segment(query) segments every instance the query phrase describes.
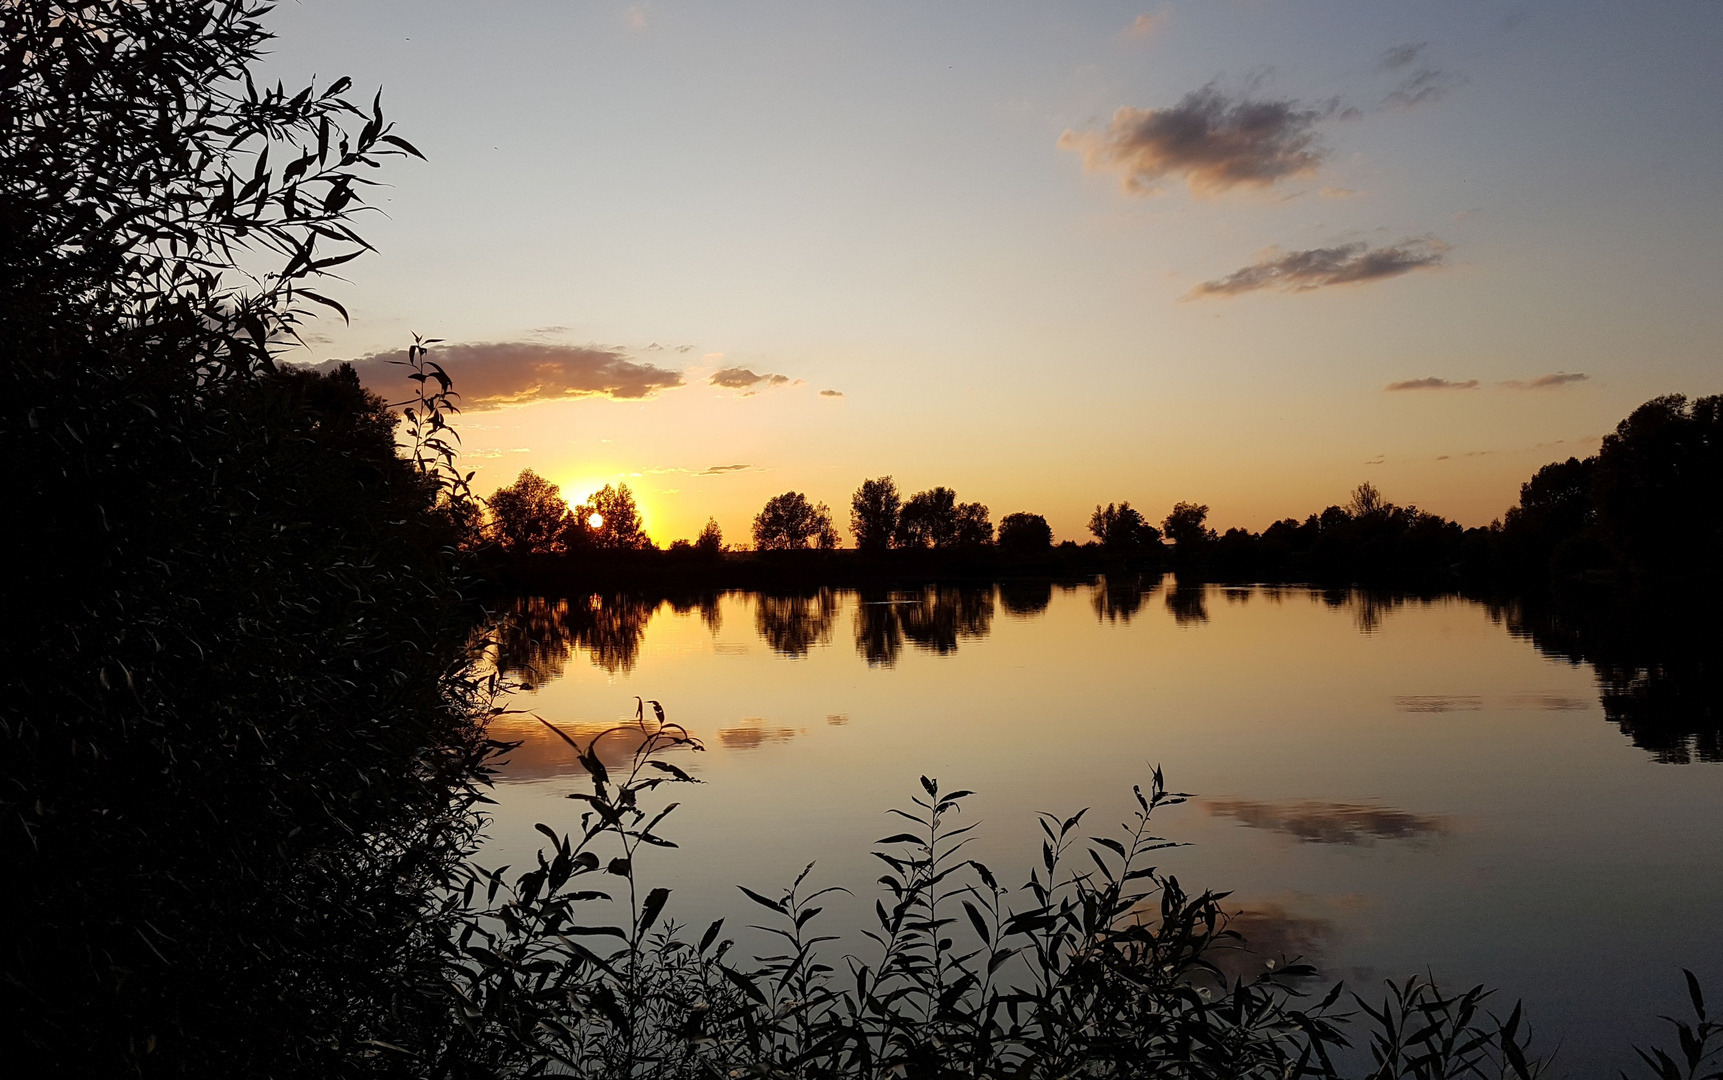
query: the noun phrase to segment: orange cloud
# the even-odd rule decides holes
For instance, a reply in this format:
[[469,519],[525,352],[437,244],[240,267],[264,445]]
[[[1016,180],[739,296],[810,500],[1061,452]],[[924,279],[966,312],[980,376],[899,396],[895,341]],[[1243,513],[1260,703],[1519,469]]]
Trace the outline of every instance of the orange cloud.
[[[522,341],[435,345],[429,356],[450,374],[464,410],[477,411],[544,400],[598,396],[622,399],[640,399],[684,383],[681,373],[629,359],[619,350]],[[372,354],[350,362],[365,385],[392,401],[412,396],[413,388],[407,377],[406,350]],[[329,371],[345,361],[332,360],[316,366]]]

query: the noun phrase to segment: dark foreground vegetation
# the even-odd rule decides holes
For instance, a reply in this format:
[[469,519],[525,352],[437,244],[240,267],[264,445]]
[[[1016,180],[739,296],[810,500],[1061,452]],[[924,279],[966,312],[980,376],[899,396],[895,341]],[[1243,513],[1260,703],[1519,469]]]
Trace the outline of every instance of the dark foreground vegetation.
[[[0,956],[6,1064],[19,1075],[211,1077],[1329,1075],[1342,1038],[1361,1048],[1356,1071],[1369,1076],[1530,1075],[1526,1026],[1517,1009],[1416,981],[1365,996],[1301,996],[1310,973],[1293,962],[1224,982],[1225,898],[1187,890],[1149,867],[1151,812],[1174,798],[1156,779],[1123,832],[1088,840],[1080,817],[1049,820],[1040,869],[1017,891],[959,853],[962,796],[926,780],[903,833],[880,841],[887,870],[873,946],[842,962],[821,951],[810,885],[755,895],[783,944],[765,957],[744,957],[717,925],[686,937],[670,923],[669,893],[643,878],[639,857],[667,844],[653,789],[691,781],[674,759],[697,744],[643,706],[636,725],[571,747],[593,780],[571,834],[548,826],[539,864],[510,875],[474,864],[499,683],[483,664],[488,618],[471,598],[476,504],[451,466],[447,376],[418,349],[412,356],[421,396],[394,413],[350,376],[292,373],[276,363],[312,306],[339,311],[318,281],[366,249],[353,227],[373,165],[416,152],[342,81],[298,90],[254,85],[249,75],[267,41],[262,7],[214,0],[15,1],[0,7],[0,439],[11,474],[14,528],[4,530],[7,679],[0,697],[0,842],[8,932]],[[1693,1014],[1669,1055],[1645,1058],[1655,1076],[1703,1076],[1723,1040],[1690,979]]]

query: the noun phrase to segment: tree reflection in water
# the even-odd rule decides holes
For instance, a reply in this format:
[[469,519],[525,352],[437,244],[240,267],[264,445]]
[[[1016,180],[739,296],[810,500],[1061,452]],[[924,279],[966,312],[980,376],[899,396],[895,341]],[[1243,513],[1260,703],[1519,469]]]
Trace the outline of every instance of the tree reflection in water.
[[1030,617],[1042,614],[1050,606],[1053,586],[1051,580],[1013,580],[1000,583],[998,590],[1000,604],[1009,616]]
[[519,597],[504,612],[497,625],[499,665],[505,675],[517,678],[532,687],[560,678],[576,647],[588,650],[593,664],[613,675],[634,670],[647,626],[660,602],[622,594],[605,597],[594,594],[585,598]]
[[1160,586],[1159,577],[1145,584],[1143,575],[1108,575],[1098,579],[1092,589],[1092,603],[1098,620],[1129,623],[1140,611],[1144,600]]
[[829,642],[839,604],[836,595],[831,589],[822,588],[812,595],[757,595],[756,600],[756,621],[759,634],[773,651],[789,657],[805,657],[814,646]]
[[1199,626],[1207,623],[1209,619],[1206,603],[1207,587],[1202,582],[1182,584],[1175,580],[1173,587],[1165,595],[1165,606],[1177,625],[1182,627]]
[[983,638],[990,633],[995,610],[994,586],[936,586],[908,592],[865,591],[859,594],[855,623],[857,652],[872,666],[893,667],[906,640],[923,650],[944,656],[956,651],[961,640]]
[[1529,639],[1541,653],[1577,664],[1588,663],[1595,669],[1604,715],[1636,746],[1650,753],[1656,761],[1669,764],[1723,763],[1723,651],[1709,613],[1628,610],[1600,605],[1562,608],[1516,602],[1492,605],[1491,615],[1516,636]]
[[[1664,763],[1723,762],[1723,684],[1715,631],[1695,630],[1704,620],[1631,613],[1614,608],[1492,603],[1491,616],[1512,634],[1530,640],[1543,653],[1595,669],[1604,713],[1636,745]],[[526,597],[512,601],[497,629],[502,672],[535,687],[559,678],[576,649],[587,649],[593,664],[611,674],[631,672],[637,664],[648,623],[663,601],[679,614],[697,611],[713,635],[721,625],[721,594],[715,592],[664,601],[620,594],[567,599]],[[855,652],[872,667],[894,667],[906,643],[939,656],[952,654],[961,642],[989,635],[997,603],[1011,616],[1033,618],[1050,606],[1054,582],[1020,579],[995,586],[936,586],[907,590],[863,589],[855,593]],[[763,641],[780,656],[802,657],[831,639],[843,591],[822,589],[800,595],[756,595],[756,628]],[[1242,588],[1216,586],[1228,602],[1242,603],[1257,592],[1274,604],[1297,592],[1330,609],[1348,611],[1361,634],[1379,632],[1387,615],[1411,603],[1431,603],[1439,598],[1353,589]],[[1160,578],[1117,574],[1088,585],[1097,620],[1129,624],[1163,582]],[[1197,626],[1209,621],[1206,584],[1169,582],[1163,592],[1165,610],[1179,626]]]

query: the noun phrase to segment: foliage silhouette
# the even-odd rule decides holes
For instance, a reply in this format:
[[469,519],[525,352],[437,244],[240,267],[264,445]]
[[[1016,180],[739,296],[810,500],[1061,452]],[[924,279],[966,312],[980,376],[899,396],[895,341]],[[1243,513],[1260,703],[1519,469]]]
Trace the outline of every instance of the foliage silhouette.
[[858,550],[877,552],[885,550],[891,546],[897,527],[901,501],[892,476],[887,476],[864,481],[852,497],[851,530]]
[[787,492],[769,500],[753,521],[753,535],[756,549],[762,551],[781,551],[803,549],[813,545],[823,551],[835,549],[838,540],[829,509],[824,503],[812,505],[802,493]]
[[[1225,893],[1192,894],[1149,864],[1173,843],[1154,833],[1153,817],[1186,797],[1168,790],[1158,770],[1121,827],[1098,835],[1082,827],[1088,813],[1040,815],[1041,851],[1025,885],[1013,891],[966,851],[977,826],[956,824],[968,795],[924,776],[896,832],[877,841],[882,886],[862,948],[818,929],[826,897],[841,890],[814,886],[810,865],[786,889],[740,890],[776,944],[764,955],[744,956],[719,919],[694,937],[669,918],[671,891],[643,886],[642,855],[673,844],[660,829],[675,803],[655,811],[647,802],[658,785],[696,782],[673,758],[700,746],[647,701],[633,722],[583,742],[562,734],[593,781],[578,828],[570,837],[541,825],[552,846],[513,883],[498,872],[478,872],[491,905],[463,938],[471,1030],[505,1075],[550,1066],[585,1077],[814,1076],[1212,1077],[1527,1078],[1546,1074],[1518,1004],[1499,1015],[1481,986],[1452,994],[1425,977],[1386,983],[1378,996],[1348,994],[1337,984],[1318,999],[1304,990],[1319,973],[1296,956],[1268,955],[1246,965],[1228,959],[1249,946],[1232,924]],[[1709,1077],[1723,1051],[1723,1026],[1709,1020],[1697,979],[1687,975],[1694,1021],[1675,1021],[1677,1048],[1639,1051],[1654,1077]],[[631,757],[600,760],[599,747],[612,739],[631,749]]]
[[1016,554],[1033,554],[1046,552],[1052,545],[1052,530],[1042,515],[1020,512],[1006,515],[999,524],[997,542],[1000,549]]
[[722,532],[715,519],[709,518],[692,545],[695,551],[708,558],[713,558],[722,553],[725,549]]
[[1087,527],[1105,549],[1111,552],[1130,553],[1153,549],[1159,546],[1160,532],[1145,521],[1137,510],[1126,501],[1116,505],[1110,503],[1104,508],[1098,505]]
[[529,468],[522,471],[514,484],[499,488],[487,501],[492,517],[492,526],[499,541],[515,555],[546,553],[556,550],[563,544],[563,530],[569,526],[570,513],[558,486],[542,478]]
[[416,151],[392,131],[379,106],[348,99],[349,79],[296,90],[258,85],[249,75],[270,37],[249,2],[18,2],[0,5],[0,448],[8,463],[14,528],[4,530],[7,679],[0,697],[0,862],[7,866],[10,933],[0,954],[9,1061],[36,1075],[329,1075],[380,1070],[378,1043],[435,1041],[448,1023],[448,1005],[434,990],[450,925],[435,918],[436,900],[473,837],[490,683],[467,668],[470,618],[456,553],[477,513],[454,462],[448,377],[416,342],[407,363],[419,394],[403,410],[406,458],[396,454],[397,419],[345,369],[320,377],[279,363],[315,310],[344,314],[321,283],[369,248],[355,229],[374,167]]
[[1174,544],[1175,555],[1181,559],[1190,559],[1198,556],[1203,547],[1216,539],[1216,533],[1205,524],[1209,508],[1205,505],[1181,502],[1175,505],[1164,520],[1161,527],[1163,535]]
[[565,534],[565,548],[572,551],[588,548],[609,551],[637,551],[653,549],[653,544],[643,531],[643,525],[633,493],[626,484],[606,485],[590,496],[587,502],[572,512],[568,530]]

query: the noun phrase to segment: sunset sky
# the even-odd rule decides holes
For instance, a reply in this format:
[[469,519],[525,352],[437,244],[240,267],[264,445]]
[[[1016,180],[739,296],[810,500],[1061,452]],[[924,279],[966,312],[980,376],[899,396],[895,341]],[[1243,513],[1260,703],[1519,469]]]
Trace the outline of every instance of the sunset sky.
[[1210,503],[1212,524],[1256,527],[1340,501],[1358,481],[1472,526],[1497,517],[1540,463],[1586,452],[1634,406],[1655,394],[1723,392],[1723,3],[1189,1],[1181,3],[733,4],[304,0],[277,8],[272,73],[289,82],[351,74],[430,160],[390,164],[364,233],[378,247],[335,290],[353,321],[321,320],[304,360],[355,359],[369,375],[417,332],[447,341],[440,354],[467,397],[461,432],[482,493],[533,467],[575,500],[608,481],[630,484],[658,541],[693,535],[710,514],[735,541],[767,497],[791,489],[832,505],[842,526],[860,480],[891,473],[905,493],[943,483],[994,512],[1042,512],[1060,539],[1080,539],[1095,503],[1128,499],[1156,520],[1179,498]]

